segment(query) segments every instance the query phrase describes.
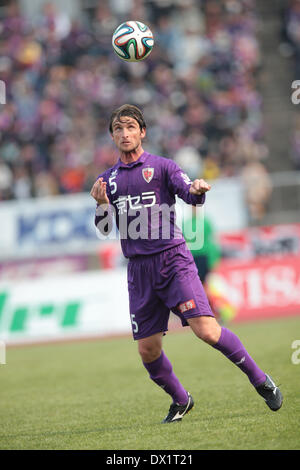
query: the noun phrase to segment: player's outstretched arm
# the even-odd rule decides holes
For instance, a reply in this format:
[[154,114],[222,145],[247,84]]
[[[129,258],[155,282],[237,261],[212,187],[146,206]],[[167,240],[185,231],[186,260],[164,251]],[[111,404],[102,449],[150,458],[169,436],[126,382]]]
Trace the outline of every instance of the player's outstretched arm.
[[205,180],[201,179],[197,179],[192,182],[192,183],[189,190],[190,193],[196,195],[200,195],[205,193],[211,189],[211,187]]
[[98,205],[109,204],[109,199],[106,192],[106,183],[101,176],[94,184],[90,193],[92,197],[96,200]]
[[167,181],[167,186],[172,196],[176,195],[182,199],[185,203],[192,205],[203,205],[205,201],[205,192],[210,189],[210,185],[203,180],[199,179],[196,179],[192,182],[187,174],[180,168],[178,164],[171,160],[166,159]]

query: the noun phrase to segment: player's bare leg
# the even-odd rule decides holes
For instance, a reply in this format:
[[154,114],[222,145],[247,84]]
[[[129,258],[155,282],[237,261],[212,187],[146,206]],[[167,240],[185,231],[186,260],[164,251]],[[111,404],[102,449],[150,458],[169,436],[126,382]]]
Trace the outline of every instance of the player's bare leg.
[[271,378],[260,369],[247,351],[238,337],[233,332],[226,328],[219,325],[215,318],[206,316],[201,316],[188,319],[188,322],[195,335],[224,354],[227,358],[241,369],[248,377],[251,383],[256,389],[259,394],[263,397],[271,410],[276,411],[281,407],[283,399],[280,391]]
[[208,316],[201,316],[193,318],[187,320],[191,328],[198,338],[202,339],[202,340],[211,345],[215,344],[219,341],[221,334],[221,327],[218,323],[214,317]]
[[154,361],[160,357],[162,350],[162,343],[163,333],[157,333],[157,334],[138,340],[138,350],[144,364],[146,363],[150,363]]
[[266,375],[256,364],[250,356],[237,336],[232,332],[226,328],[219,325],[215,318],[206,316],[199,316],[199,317],[188,319],[188,322],[195,334],[201,339],[220,351],[230,360],[238,366],[248,377],[251,383],[256,387],[264,383],[266,379]]
[[138,340],[138,349],[144,365],[148,372],[151,379],[172,397],[173,401],[168,414],[164,420],[165,423],[171,422],[180,421],[185,414],[190,411],[194,404],[192,397],[183,387],[174,373],[172,366],[169,360],[162,349],[162,341],[163,333],[157,333],[157,334]]

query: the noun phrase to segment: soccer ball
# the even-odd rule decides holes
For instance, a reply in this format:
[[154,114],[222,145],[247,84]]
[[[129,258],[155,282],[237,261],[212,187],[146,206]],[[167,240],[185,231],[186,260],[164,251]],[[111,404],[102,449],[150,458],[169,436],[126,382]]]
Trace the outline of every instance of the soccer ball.
[[128,21],[118,26],[113,35],[112,40],[112,45],[115,52],[121,59],[131,62],[136,62],[145,59],[151,53],[154,43],[153,35],[150,29],[144,24],[138,21]]

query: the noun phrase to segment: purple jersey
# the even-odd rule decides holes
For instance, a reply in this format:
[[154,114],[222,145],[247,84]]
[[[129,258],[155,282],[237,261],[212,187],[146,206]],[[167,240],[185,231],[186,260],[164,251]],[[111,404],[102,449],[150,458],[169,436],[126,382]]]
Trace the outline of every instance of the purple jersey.
[[[202,205],[205,200],[205,194],[199,195],[190,194],[189,189],[192,182],[176,163],[172,160],[144,152],[137,161],[127,164],[119,160],[116,165],[100,175],[107,184],[107,193],[110,203],[111,212],[115,213],[116,223],[120,233],[121,245],[124,256],[130,258],[141,255],[152,255],[181,244],[185,241],[181,231],[176,224],[175,209],[175,195],[179,196],[185,202],[192,205]],[[95,224],[99,227],[109,214],[99,207],[96,210]],[[138,231],[140,236],[136,236]]]

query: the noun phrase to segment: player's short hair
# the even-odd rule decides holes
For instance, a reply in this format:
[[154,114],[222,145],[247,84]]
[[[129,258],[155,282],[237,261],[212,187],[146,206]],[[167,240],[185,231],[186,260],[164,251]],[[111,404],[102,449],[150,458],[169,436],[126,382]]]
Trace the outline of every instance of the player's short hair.
[[117,121],[122,117],[130,117],[134,119],[138,122],[140,129],[142,130],[146,128],[146,123],[145,123],[143,115],[140,109],[136,106],[129,104],[124,104],[112,112],[109,125],[109,130],[112,135],[113,131],[113,130],[112,126],[114,121],[117,120]]

